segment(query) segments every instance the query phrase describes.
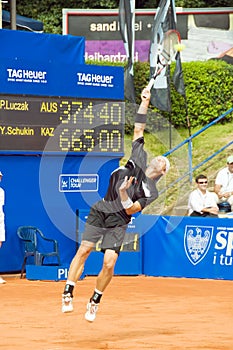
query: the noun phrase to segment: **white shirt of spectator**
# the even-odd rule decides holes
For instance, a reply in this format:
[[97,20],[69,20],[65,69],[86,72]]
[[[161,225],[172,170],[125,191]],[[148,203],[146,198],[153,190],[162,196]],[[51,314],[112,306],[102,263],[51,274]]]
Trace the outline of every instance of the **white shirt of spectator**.
[[203,208],[214,207],[216,207],[216,203],[214,199],[213,193],[209,192],[211,191],[206,190],[206,193],[204,194],[198,189],[196,189],[190,193],[188,204],[188,215],[189,215],[194,211],[201,213]]
[[224,167],[226,168],[221,169],[218,173],[216,177],[215,183],[216,185],[220,185],[222,186],[220,192],[221,193],[229,192],[233,192],[233,173],[230,172],[228,168],[229,167]]

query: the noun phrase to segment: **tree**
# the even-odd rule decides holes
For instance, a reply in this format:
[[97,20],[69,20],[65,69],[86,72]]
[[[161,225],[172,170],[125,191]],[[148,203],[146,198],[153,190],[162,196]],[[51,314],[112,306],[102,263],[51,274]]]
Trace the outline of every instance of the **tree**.
[[[119,7],[119,0],[46,0],[36,0],[32,1],[24,0],[16,0],[17,14],[39,20],[44,23],[44,31],[48,33],[53,33],[62,34],[62,8],[83,9],[115,9]],[[205,7],[232,7],[232,0],[175,0],[176,7],[192,8]],[[136,0],[136,8],[157,8],[160,0]],[[3,9],[10,10],[10,2],[6,3],[8,4],[2,3]]]

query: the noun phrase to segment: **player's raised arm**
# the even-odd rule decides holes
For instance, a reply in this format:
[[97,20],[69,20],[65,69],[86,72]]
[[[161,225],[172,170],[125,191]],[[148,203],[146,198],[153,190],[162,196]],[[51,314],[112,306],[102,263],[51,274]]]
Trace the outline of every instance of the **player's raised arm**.
[[141,94],[141,102],[135,119],[134,130],[133,141],[143,136],[144,131],[146,124],[146,117],[149,104],[151,95],[150,92],[150,90],[146,88],[144,88]]

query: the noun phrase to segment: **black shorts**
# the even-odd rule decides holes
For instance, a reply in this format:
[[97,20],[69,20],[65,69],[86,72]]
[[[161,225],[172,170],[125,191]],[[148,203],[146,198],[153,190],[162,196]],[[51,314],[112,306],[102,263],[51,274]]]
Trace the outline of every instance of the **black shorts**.
[[[99,241],[100,241],[100,247],[103,252],[107,249],[110,249],[115,251],[119,254],[125,235],[126,230],[128,225],[126,224],[121,226],[113,227],[107,228],[109,227],[104,227],[104,223],[101,228],[100,225],[100,217],[98,217],[96,221],[98,222],[97,226],[95,220],[87,220],[84,232],[82,236],[82,240],[87,240],[85,241],[91,242],[95,244]],[[91,224],[87,221],[92,221],[92,224]],[[92,219],[94,219],[93,216]]]

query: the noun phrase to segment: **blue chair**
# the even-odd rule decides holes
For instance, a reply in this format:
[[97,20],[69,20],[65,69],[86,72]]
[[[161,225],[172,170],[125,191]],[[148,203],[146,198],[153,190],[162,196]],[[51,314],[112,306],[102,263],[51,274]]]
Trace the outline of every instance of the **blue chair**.
[[[32,226],[22,226],[17,229],[17,234],[23,244],[24,252],[24,256],[21,271],[21,278],[22,278],[25,268],[28,257],[33,257],[35,265],[54,265],[58,266],[61,265],[59,251],[58,246],[58,242],[54,239],[48,238],[44,236],[40,229],[36,227]],[[54,257],[56,261],[54,264]],[[51,260],[53,261],[51,264]]]

